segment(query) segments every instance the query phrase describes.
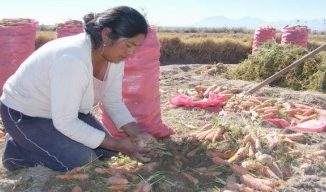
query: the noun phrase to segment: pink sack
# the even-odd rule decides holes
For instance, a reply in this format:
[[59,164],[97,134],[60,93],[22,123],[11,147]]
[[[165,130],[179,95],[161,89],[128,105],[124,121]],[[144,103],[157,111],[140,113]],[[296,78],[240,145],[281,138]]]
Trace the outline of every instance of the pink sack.
[[199,100],[194,100],[190,97],[185,95],[181,95],[175,96],[170,98],[169,103],[170,101],[171,106],[177,106],[194,107],[205,108],[217,106],[221,106],[225,104],[229,97],[227,95],[221,94],[209,93],[209,95],[208,99]]
[[290,124],[289,122],[284,119],[278,118],[269,118],[265,119],[265,120],[279,127],[283,128],[287,128]]
[[57,24],[56,30],[57,36],[57,38],[59,38],[74,35],[84,32],[83,22],[76,20],[70,20],[63,23]]
[[282,33],[281,45],[282,44],[295,44],[305,48],[307,48],[308,38],[308,37],[310,30],[306,27],[308,26],[289,26],[291,27],[287,27],[283,28]]
[[38,22],[34,20],[25,18],[13,18],[11,19],[4,19],[0,20],[0,51],[0,96],[2,93],[2,88],[7,79],[13,74],[24,60],[31,54],[32,54],[35,49],[35,45],[36,31],[38,26]]
[[[160,55],[160,44],[156,34],[156,30],[153,28],[149,28],[147,36],[143,45],[135,50],[135,53],[126,59],[125,64],[125,68],[123,82],[123,95],[124,101],[130,112],[144,130],[158,138],[166,137],[174,133],[172,129],[169,128],[162,122],[161,117],[159,83],[160,63],[159,59]],[[106,113],[103,107],[100,107],[100,111],[101,121],[111,134],[116,137],[123,137],[127,135],[123,132],[119,132],[110,118]]]
[[289,129],[296,131],[305,132],[318,132],[318,133],[322,132],[326,132],[326,117],[324,116],[319,117],[321,118],[309,120],[304,122],[300,123],[293,127],[289,127]]
[[255,53],[259,46],[260,46],[268,41],[272,41],[275,42],[276,29],[269,26],[264,26],[266,27],[260,27],[255,30],[254,38],[252,46],[252,53]]

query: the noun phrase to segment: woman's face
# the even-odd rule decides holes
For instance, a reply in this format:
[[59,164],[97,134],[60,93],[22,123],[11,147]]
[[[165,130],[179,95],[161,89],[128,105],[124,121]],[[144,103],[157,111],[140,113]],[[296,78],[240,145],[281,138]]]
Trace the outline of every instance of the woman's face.
[[122,37],[106,46],[103,50],[103,56],[109,61],[113,63],[118,63],[123,60],[134,52],[135,49],[143,43],[145,39],[145,35],[143,34],[139,34],[131,38],[124,38]]

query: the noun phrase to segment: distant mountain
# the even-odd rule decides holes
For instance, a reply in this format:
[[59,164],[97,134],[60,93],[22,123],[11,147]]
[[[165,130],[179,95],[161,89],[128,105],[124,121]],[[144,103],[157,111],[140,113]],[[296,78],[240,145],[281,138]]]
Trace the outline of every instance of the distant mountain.
[[282,21],[269,22],[258,18],[248,17],[244,17],[240,19],[230,19],[223,16],[216,16],[212,17],[208,17],[194,23],[189,26],[192,27],[198,27],[219,28],[223,27],[230,28],[239,28],[256,29],[257,27],[266,25],[270,25],[275,28],[280,29],[281,29],[287,25],[304,25],[308,26],[311,30],[316,31],[326,31],[326,19],[318,19],[306,20],[300,19],[296,20]]

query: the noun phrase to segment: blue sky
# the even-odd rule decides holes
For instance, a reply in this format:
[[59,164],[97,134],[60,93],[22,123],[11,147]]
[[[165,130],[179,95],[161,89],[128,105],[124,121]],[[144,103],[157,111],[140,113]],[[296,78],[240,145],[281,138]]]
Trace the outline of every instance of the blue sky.
[[272,21],[298,19],[326,19],[326,0],[2,0],[0,8],[0,18],[5,18],[26,17],[35,19],[44,24],[52,24],[65,21],[68,19],[76,19],[81,20],[84,15],[89,12],[100,12],[108,8],[119,5],[126,5],[131,6],[143,13],[147,13],[147,18],[151,24],[162,26],[186,26],[207,17],[216,16],[224,16],[233,19],[238,19],[246,16],[259,18],[268,21]]

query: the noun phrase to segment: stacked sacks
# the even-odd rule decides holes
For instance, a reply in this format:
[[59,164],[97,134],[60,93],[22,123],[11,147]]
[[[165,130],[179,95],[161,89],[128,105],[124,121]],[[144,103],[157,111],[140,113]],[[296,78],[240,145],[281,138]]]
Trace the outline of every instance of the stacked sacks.
[[305,48],[307,48],[308,37],[310,30],[306,27],[308,26],[301,26],[297,25],[299,26],[288,26],[284,28],[283,27],[282,33],[281,44],[295,44]]
[[4,19],[0,20],[0,65],[0,96],[2,93],[2,89],[3,85],[8,78],[13,74],[20,65],[35,49],[35,45],[36,31],[39,23],[31,19],[23,18],[16,18],[14,19]]
[[57,38],[69,36],[78,34],[84,32],[84,27],[82,22],[77,20],[70,20],[63,23],[57,24],[56,30],[57,34]]
[[[160,54],[160,43],[156,35],[156,30],[152,27],[148,29],[148,34],[142,46],[136,49],[133,55],[128,57],[125,62],[125,66],[123,82],[123,98],[126,105],[133,116],[144,130],[145,131],[153,135],[157,138],[165,137],[173,134],[173,131],[164,124],[161,119],[159,84]],[[104,107],[100,105],[101,121],[112,135],[116,137],[120,137],[127,136],[122,132],[118,131],[109,117],[105,112]]]
[[255,52],[258,48],[260,46],[264,43],[268,41],[273,41],[275,42],[276,29],[270,26],[263,26],[265,27],[260,27],[256,29],[254,36],[254,38],[252,46],[252,53],[256,53]]

